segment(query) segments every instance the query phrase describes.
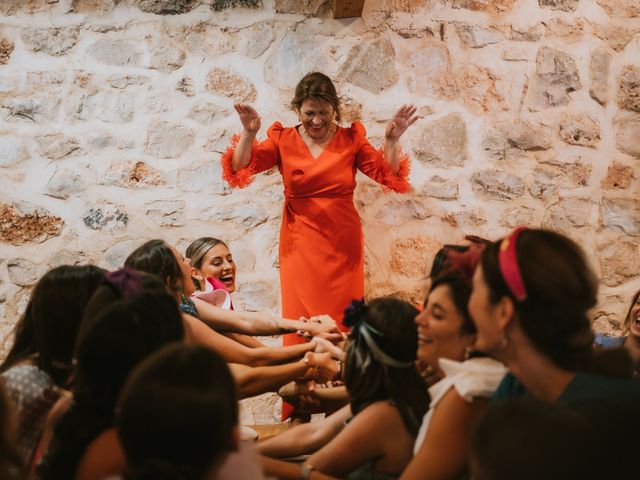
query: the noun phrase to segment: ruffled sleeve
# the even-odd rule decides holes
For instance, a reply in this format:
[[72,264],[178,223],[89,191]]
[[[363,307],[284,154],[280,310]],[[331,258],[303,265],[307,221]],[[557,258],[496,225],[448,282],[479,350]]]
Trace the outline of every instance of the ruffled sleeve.
[[234,170],[232,161],[234,152],[240,139],[240,135],[234,135],[231,140],[231,144],[221,157],[223,179],[232,187],[239,188],[243,188],[249,185],[253,180],[254,175],[267,170],[280,163],[280,158],[278,145],[281,132],[283,128],[279,122],[275,122],[267,131],[267,139],[261,142],[254,140],[252,147],[250,161],[244,168],[238,170]]
[[412,187],[409,181],[410,167],[410,160],[407,154],[400,150],[399,154],[400,158],[398,171],[394,173],[388,159],[386,158],[383,145],[378,149],[374,148],[368,141],[366,137],[366,131],[363,125],[359,122],[354,122],[350,129],[356,148],[356,165],[358,169],[371,178],[382,185],[384,189],[391,190],[400,193],[405,193],[410,191]]

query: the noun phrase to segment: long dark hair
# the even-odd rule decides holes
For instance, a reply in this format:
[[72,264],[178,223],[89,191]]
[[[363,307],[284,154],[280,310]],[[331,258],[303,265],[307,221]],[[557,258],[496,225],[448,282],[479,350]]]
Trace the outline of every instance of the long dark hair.
[[[414,320],[418,310],[407,302],[391,297],[386,297],[373,300],[367,305],[358,305],[345,313],[345,321],[352,329],[346,355],[344,381],[351,398],[352,412],[356,414],[375,401],[390,400],[397,406],[407,430],[415,436],[430,402],[427,385],[419,374],[415,364],[418,342],[416,325]],[[367,335],[374,340],[375,346],[401,366],[393,366],[380,360],[365,337]],[[367,329],[368,333],[363,331],[363,327]]]
[[118,403],[116,423],[119,437],[127,459],[127,470],[124,477],[128,480],[159,480],[166,479],[201,480],[232,446],[232,430],[238,419],[237,399],[234,381],[226,364],[215,352],[201,346],[182,344],[175,344],[166,347],[152,355],[136,368],[123,390]]
[[[547,230],[534,229],[522,231],[517,239],[516,256],[526,292],[526,299],[518,301],[507,285],[501,273],[498,256],[502,241],[498,241],[488,246],[480,257],[484,278],[489,288],[489,301],[494,304],[506,296],[512,299],[520,326],[526,335],[537,349],[552,360],[558,367],[571,371],[588,370],[594,373],[606,373],[626,376],[630,374],[631,364],[628,357],[613,350],[596,353],[593,348],[593,335],[588,311],[596,305],[598,284],[596,276],[589,266],[584,253],[576,243],[561,234]],[[608,361],[593,361],[597,358],[603,359],[607,357]]]
[[49,452],[43,460],[39,472],[43,480],[73,478],[78,462],[89,443],[114,424],[114,409],[117,398],[130,372],[146,357],[168,343],[182,340],[184,336],[184,327],[175,299],[165,290],[156,290],[138,293],[117,301],[103,311],[83,337],[77,349],[77,366],[74,374],[73,401],[69,409],[56,426],[53,440]]
[[33,355],[37,355],[35,360],[37,367],[48,374],[58,386],[65,386],[70,373],[72,356],[79,326],[84,310],[91,296],[101,283],[106,271],[93,265],[79,266],[63,265],[50,270],[41,277],[32,292],[25,311],[16,326],[14,343],[0,369],[4,371]]
[[175,295],[179,294],[183,288],[182,272],[171,248],[166,242],[160,239],[154,239],[148,241],[139,247],[130,254],[125,261],[125,266],[132,268],[158,276],[167,286],[171,292]]

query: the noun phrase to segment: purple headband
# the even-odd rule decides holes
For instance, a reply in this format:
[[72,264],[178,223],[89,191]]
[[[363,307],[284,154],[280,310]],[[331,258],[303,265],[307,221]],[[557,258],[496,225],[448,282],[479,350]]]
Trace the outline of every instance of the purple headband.
[[103,282],[116,290],[123,298],[140,292],[143,288],[143,283],[138,271],[129,267],[123,267],[123,268],[106,274]]
[[504,238],[500,244],[498,256],[498,261],[501,274],[511,292],[518,301],[522,301],[526,299],[527,295],[526,289],[517,259],[517,239],[522,232],[528,230],[526,227],[519,227],[512,232],[510,236]]

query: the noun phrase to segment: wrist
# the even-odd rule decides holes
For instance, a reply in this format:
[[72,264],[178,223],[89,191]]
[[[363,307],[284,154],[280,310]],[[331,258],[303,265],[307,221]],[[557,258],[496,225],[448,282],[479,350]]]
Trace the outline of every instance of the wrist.
[[311,478],[311,473],[316,469],[310,463],[306,462],[305,462],[301,464],[300,476],[299,479],[302,480],[307,480]]

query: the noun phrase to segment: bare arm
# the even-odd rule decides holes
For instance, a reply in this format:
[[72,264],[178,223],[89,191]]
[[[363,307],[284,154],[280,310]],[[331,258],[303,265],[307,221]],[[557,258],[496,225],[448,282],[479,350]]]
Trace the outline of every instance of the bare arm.
[[308,331],[312,336],[334,332],[338,335],[338,330],[334,321],[332,325],[327,322],[305,322],[296,320],[284,319],[274,316],[256,312],[243,312],[218,308],[198,298],[193,298],[194,302],[202,321],[216,329],[250,335],[274,335],[299,331]]
[[235,364],[228,364],[234,379],[238,390],[239,398],[244,398],[261,394],[267,392],[272,392],[277,391],[280,387],[289,382],[303,377],[310,370],[310,365],[300,359],[299,361],[282,365],[273,366],[249,367],[245,365]]
[[244,104],[236,104],[234,107],[243,125],[243,130],[238,143],[234,151],[232,163],[234,171],[240,170],[248,165],[251,157],[251,149],[257,133],[261,125],[261,120],[259,115],[250,105]]
[[402,480],[438,480],[457,479],[465,469],[470,448],[470,440],[472,429],[476,422],[488,407],[488,399],[476,399],[471,403],[466,402],[455,389],[451,389],[439,403],[433,413],[425,439],[421,447],[400,478]]
[[312,453],[324,446],[340,432],[344,428],[345,422],[351,415],[351,405],[346,405],[331,415],[318,422],[306,423],[290,429],[275,437],[270,438],[265,441],[258,444],[258,449],[261,454],[271,457],[279,458],[290,457]]
[[[280,480],[299,480],[301,477],[301,468],[300,464],[291,463],[262,456],[261,458],[264,474],[269,478],[276,478]],[[316,471],[312,471],[308,478],[311,480],[336,480],[335,477],[331,477]]]
[[263,347],[266,346],[255,337],[253,336],[236,333],[230,332],[220,332],[225,336],[241,344],[250,348],[256,348]]
[[394,173],[397,173],[399,169],[400,157],[399,139],[409,126],[413,124],[419,118],[416,114],[417,108],[413,105],[403,105],[395,114],[387,126],[385,133],[384,149],[385,155],[389,162]]
[[222,356],[225,361],[233,363],[238,363],[251,366],[269,365],[280,364],[299,359],[307,352],[312,351],[316,345],[312,342],[280,348],[263,347],[257,348],[249,348],[216,332],[199,320],[187,314],[182,314],[188,334],[188,340],[212,349]]

